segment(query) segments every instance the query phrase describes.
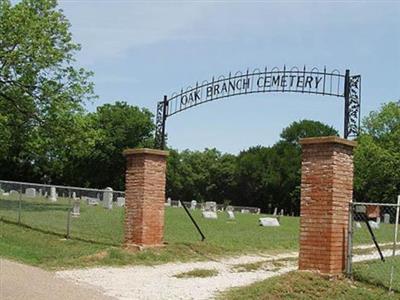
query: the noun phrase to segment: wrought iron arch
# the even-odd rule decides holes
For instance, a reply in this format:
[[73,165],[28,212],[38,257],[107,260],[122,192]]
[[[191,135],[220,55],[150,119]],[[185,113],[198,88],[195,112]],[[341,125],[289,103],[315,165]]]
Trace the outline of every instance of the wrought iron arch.
[[348,69],[343,75],[336,69],[328,72],[326,68],[322,71],[315,67],[308,70],[305,66],[301,69],[294,67],[287,69],[285,65],[282,69],[275,67],[268,71],[266,66],[263,71],[255,69],[251,74],[248,69],[245,73],[238,71],[233,75],[230,73],[226,76],[213,77],[211,81],[204,80],[200,85],[197,81],[194,87],[190,86],[184,90],[173,94],[169,98],[165,95],[163,101],[157,102],[156,123],[155,148],[164,149],[165,145],[165,127],[167,118],[182,111],[204,103],[223,98],[247,94],[271,92],[291,92],[340,97],[344,99],[344,138],[355,137],[359,134],[360,122],[361,88],[361,75],[351,75]]

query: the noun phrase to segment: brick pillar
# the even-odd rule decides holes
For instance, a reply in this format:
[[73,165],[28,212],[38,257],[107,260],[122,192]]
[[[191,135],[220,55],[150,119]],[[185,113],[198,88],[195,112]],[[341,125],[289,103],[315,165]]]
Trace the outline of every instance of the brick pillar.
[[142,148],[144,149],[128,149],[124,151],[124,155],[127,159],[125,197],[125,232],[124,243],[126,248],[137,248],[155,247],[163,245],[164,225],[164,209],[165,195],[166,173],[166,159],[169,152],[159,150]]
[[357,146],[355,142],[333,136],[327,137],[307,138],[299,140],[302,147],[301,192],[300,247],[299,260],[299,270],[314,270],[326,275],[338,275],[343,273],[347,259],[347,237],[349,210],[349,204],[352,200],[353,188],[353,148]]

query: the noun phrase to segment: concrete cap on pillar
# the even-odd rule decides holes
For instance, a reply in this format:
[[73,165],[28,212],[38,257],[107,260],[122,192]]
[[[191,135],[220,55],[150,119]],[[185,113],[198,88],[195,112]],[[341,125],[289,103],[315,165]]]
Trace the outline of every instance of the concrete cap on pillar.
[[317,137],[301,138],[299,141],[300,145],[317,144],[330,144],[328,143],[340,144],[352,147],[356,147],[358,142],[350,140],[338,137],[339,136],[325,136],[323,137]]
[[161,150],[157,149],[143,148],[137,148],[133,149],[127,149],[123,151],[123,155],[125,156],[134,155],[145,154],[161,156],[167,156],[169,155],[169,151]]

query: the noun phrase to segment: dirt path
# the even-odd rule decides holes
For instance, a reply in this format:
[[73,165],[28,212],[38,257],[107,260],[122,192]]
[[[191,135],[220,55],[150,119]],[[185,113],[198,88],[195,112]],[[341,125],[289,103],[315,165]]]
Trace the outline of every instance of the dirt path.
[[103,295],[99,288],[96,289],[83,283],[77,284],[71,281],[56,277],[55,273],[50,272],[34,267],[14,262],[0,258],[0,299],[5,300],[45,300],[49,299],[66,300],[97,300],[116,299],[111,297]]

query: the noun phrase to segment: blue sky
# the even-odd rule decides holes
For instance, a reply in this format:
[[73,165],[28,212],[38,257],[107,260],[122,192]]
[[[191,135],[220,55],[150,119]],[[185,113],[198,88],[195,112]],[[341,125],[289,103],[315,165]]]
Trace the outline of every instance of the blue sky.
[[[219,75],[240,70],[278,66],[304,66],[344,70],[349,68],[352,74],[362,74],[362,115],[379,108],[382,103],[400,98],[400,1],[183,1],[61,0],[60,6],[71,23],[74,39],[82,45],[82,50],[77,56],[78,64],[95,72],[94,81],[99,98],[94,104],[88,105],[88,110],[94,110],[97,105],[123,100],[133,105],[147,108],[154,113],[157,101],[165,94],[169,95],[191,84]],[[169,145],[178,149],[199,149],[215,147],[224,152],[236,153],[253,145],[271,145],[276,142],[282,129],[292,122],[302,119],[318,120],[333,126],[343,133],[343,102],[341,98],[311,95],[266,93],[233,97],[201,105],[171,117],[167,123]]]

